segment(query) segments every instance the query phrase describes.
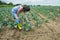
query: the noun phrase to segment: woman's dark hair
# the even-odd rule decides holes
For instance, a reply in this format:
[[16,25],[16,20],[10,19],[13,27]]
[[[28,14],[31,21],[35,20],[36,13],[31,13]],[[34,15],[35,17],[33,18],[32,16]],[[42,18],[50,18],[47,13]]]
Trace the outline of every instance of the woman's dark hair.
[[23,6],[23,11],[25,12],[30,11],[30,7],[26,5]]

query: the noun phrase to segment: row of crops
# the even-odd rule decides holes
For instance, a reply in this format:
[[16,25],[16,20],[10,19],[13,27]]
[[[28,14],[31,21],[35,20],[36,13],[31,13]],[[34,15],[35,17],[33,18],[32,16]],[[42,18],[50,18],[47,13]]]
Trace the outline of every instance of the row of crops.
[[[0,28],[5,27],[3,26],[14,28],[15,24],[15,21],[12,16],[11,11],[12,7],[8,8],[10,7],[1,7],[0,10]],[[36,24],[32,23],[28,23],[24,18],[23,13],[20,14],[20,19],[24,24],[23,23],[22,28],[25,28],[26,30],[27,31],[34,28],[36,26],[40,26],[41,23],[37,15],[32,11],[28,12],[27,11],[26,15],[29,21],[32,22],[32,20],[34,20]]]
[[48,19],[52,19],[55,20],[55,17],[60,16],[60,7],[58,6],[47,6],[49,7],[45,6],[39,6],[41,7],[37,6],[33,6],[35,7],[30,7],[33,9],[38,12],[35,13],[39,12],[37,13],[43,14],[43,15],[48,17]]
[[[46,6],[30,6],[31,9],[30,12],[27,12],[26,15],[28,19],[31,23],[28,23],[24,18],[23,13],[20,14],[20,18],[21,22],[25,23],[22,25],[22,28],[25,28],[26,30],[27,31],[34,28],[35,27],[40,27],[41,23],[41,19],[42,20],[39,16],[41,14],[48,17],[48,19],[52,19],[55,20],[55,17],[60,16],[60,7],[56,7]],[[15,21],[12,16],[11,11],[12,7],[8,8],[10,7],[1,7],[0,10],[0,29],[5,26],[5,27],[9,27],[14,28],[15,24]],[[45,19],[45,23],[46,22],[49,20]],[[34,19],[34,23],[33,21]]]

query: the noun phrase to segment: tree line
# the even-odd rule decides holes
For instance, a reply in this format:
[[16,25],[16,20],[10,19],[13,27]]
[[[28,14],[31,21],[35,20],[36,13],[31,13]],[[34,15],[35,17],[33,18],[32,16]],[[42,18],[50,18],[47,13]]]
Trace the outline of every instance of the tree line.
[[12,5],[14,4],[10,2],[9,4],[8,4],[4,2],[0,1],[0,5]]

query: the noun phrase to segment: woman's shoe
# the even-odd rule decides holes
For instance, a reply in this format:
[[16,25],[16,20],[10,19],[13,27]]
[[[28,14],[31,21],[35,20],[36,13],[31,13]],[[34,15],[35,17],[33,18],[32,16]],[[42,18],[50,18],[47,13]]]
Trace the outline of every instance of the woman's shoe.
[[17,27],[20,31],[22,28],[22,24],[20,22],[17,26]]

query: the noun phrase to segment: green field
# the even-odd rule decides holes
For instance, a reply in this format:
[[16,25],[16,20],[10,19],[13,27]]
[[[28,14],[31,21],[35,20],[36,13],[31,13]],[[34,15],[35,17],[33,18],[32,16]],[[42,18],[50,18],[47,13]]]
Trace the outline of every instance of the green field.
[[[34,25],[39,26],[41,25],[41,20],[46,21],[44,22],[48,22],[48,19],[54,20],[56,20],[54,19],[58,16],[60,16],[60,7],[56,6],[30,6],[31,9],[29,13],[28,11],[26,14],[28,18],[31,22],[33,20],[37,23]],[[13,6],[4,6],[6,7],[1,7],[0,10],[0,27],[1,29],[3,25],[4,27],[4,25],[8,27],[12,27],[13,26],[14,28],[15,23],[14,22],[14,18],[13,20],[11,9],[12,11]],[[26,29],[32,28],[32,25],[28,23],[25,21],[24,22],[26,23],[22,25],[25,25],[22,27],[26,26]],[[23,13],[21,13],[20,16],[21,18],[20,19],[21,21],[25,19],[23,17]],[[39,14],[46,16],[47,18],[47,19],[38,17],[41,15]],[[28,15],[29,15],[29,16],[28,17]]]
[[[60,6],[30,6],[31,10],[25,14],[26,14],[31,23],[30,25],[27,21],[24,20],[23,13],[21,13],[19,17],[20,17],[21,22],[23,22],[23,25],[22,28],[25,28],[27,32],[27,31],[31,29],[35,29],[36,32],[34,32],[34,33],[39,32],[40,30],[45,31],[45,30],[48,30],[47,32],[50,30],[52,34],[49,37],[51,36],[52,38],[50,40],[55,40],[55,37],[53,38],[53,36],[55,36],[55,33],[57,33],[57,31],[60,32],[58,31],[58,28],[60,28],[59,26],[60,26],[59,24],[60,24],[60,19],[59,19],[60,18]],[[7,29],[5,27],[8,27],[8,28],[14,28],[15,25],[15,20],[13,19],[11,10],[12,10],[13,6],[5,6],[5,7],[4,6],[0,6],[0,28],[2,32],[3,29]],[[37,28],[40,28],[39,31],[38,30]],[[57,39],[59,40],[58,37],[56,38]],[[46,39],[46,40],[49,40],[49,39]],[[41,29],[40,27],[42,27]],[[46,29],[44,29],[46,27]],[[43,39],[44,37],[42,38]],[[50,24],[52,24],[50,25]],[[37,34],[38,35],[38,33]],[[19,32],[18,32],[19,33]],[[33,33],[33,32],[32,32]],[[54,34],[54,35],[53,35]],[[53,36],[52,35],[53,35]],[[56,35],[57,36],[57,35]]]

